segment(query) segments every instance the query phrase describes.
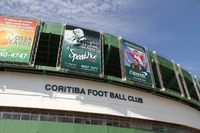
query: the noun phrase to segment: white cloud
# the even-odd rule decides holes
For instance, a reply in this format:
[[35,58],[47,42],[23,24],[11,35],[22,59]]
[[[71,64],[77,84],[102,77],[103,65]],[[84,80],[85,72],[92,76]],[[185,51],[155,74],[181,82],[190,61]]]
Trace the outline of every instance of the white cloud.
[[130,14],[133,10],[144,7],[143,2],[139,2],[136,0],[122,0],[124,1],[116,0],[100,0],[102,1],[96,0],[47,0],[49,1],[41,0],[9,0],[9,2],[6,0],[2,0],[0,3],[0,13],[8,13],[11,15],[16,15],[28,17],[32,17],[38,19],[64,23],[68,23],[78,25],[92,29],[99,30],[104,32],[108,32],[114,34],[118,36],[131,36],[140,37],[146,35],[146,31],[150,25],[144,21],[139,20],[135,19],[141,16],[135,16],[134,12]]
[[[67,16],[72,15],[70,16],[80,17],[81,14],[85,14],[90,15],[94,14],[99,15],[106,14],[107,12],[116,13],[126,9],[129,5],[130,0],[124,0],[128,2],[120,2],[117,0],[102,1],[96,0],[64,0],[50,0],[46,1],[36,0],[35,1],[29,0],[12,0],[6,1],[8,0],[2,0],[1,2],[0,0],[1,9],[0,9],[2,13],[10,13],[19,14],[23,14],[26,16],[31,16],[36,17],[41,16],[41,12],[43,16],[49,15],[50,19],[52,15],[57,15],[58,18],[66,15]],[[51,14],[51,13],[55,13],[56,14]]]
[[50,0],[46,1],[42,0],[12,0],[6,1],[8,0],[4,0],[0,1],[0,12],[4,14],[16,15],[37,18],[35,19],[40,19],[58,22],[67,23],[67,22],[76,24],[77,25],[85,26],[93,28],[102,30],[110,28],[112,30],[116,30],[113,28],[118,28],[121,26],[123,26],[123,22],[118,14],[122,14],[122,12],[127,12],[127,10],[133,6],[133,1],[131,0],[125,0],[121,1],[117,0],[101,0],[103,1],[95,0]]
[[[171,32],[168,32],[167,29],[163,28],[164,26],[160,25],[162,27],[160,30],[158,21],[163,18],[164,15],[172,12],[169,10],[162,10],[163,7],[168,7],[173,6],[173,9],[175,9],[182,5],[187,6],[187,4],[174,3],[163,1],[152,0],[148,1],[134,0],[0,0],[0,13],[7,15],[14,15],[28,17],[50,21],[65,23],[69,23],[105,32],[111,33],[118,36],[122,36],[126,38],[131,41],[135,41],[141,43],[145,43],[145,45],[149,45],[149,44],[153,47],[157,48],[158,45],[162,45],[163,42],[170,42],[169,45],[173,44],[171,40],[174,34],[171,35]],[[194,65],[192,61],[193,67],[187,63],[181,63],[187,70],[194,71],[199,71],[198,64]],[[155,18],[151,19],[152,13],[148,13],[150,12],[152,7],[157,10],[154,10],[155,15],[158,19],[154,20]]]

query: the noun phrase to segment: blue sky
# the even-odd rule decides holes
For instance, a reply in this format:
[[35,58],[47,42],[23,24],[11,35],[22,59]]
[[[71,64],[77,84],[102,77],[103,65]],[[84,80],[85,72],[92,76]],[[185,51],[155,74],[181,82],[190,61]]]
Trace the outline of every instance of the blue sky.
[[16,15],[35,18],[45,20],[64,23],[70,23],[105,32],[111,33],[118,36],[121,36],[130,41],[137,43],[150,49],[150,50],[154,50],[161,55],[173,60],[194,75],[200,76],[200,63],[199,59],[200,55],[199,51],[200,47],[200,0],[0,0],[0,14]]

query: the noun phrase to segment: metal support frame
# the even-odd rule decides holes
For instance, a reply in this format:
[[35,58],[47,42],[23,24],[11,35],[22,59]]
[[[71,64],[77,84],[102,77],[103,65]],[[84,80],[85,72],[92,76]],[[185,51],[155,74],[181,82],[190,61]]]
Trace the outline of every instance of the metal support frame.
[[122,80],[125,81],[126,80],[125,67],[123,60],[124,60],[123,47],[122,49],[121,41],[122,37],[118,37],[119,47],[120,63],[121,65],[121,70]]
[[34,40],[36,41],[34,41],[35,45],[33,45],[31,53],[31,60],[29,64],[30,66],[34,66],[35,64],[36,56],[38,48],[39,41],[42,30],[43,27],[41,26],[42,22],[41,19],[38,23],[39,26],[37,27]]
[[50,53],[51,45],[51,35],[52,37],[51,32],[49,35],[48,33],[48,38],[47,51],[47,58],[46,63],[49,64]]
[[61,65],[60,61],[61,63],[61,55],[62,47],[63,43],[64,33],[66,27],[64,25],[61,31],[61,34],[59,44],[58,52],[57,59],[56,67],[59,71]]
[[176,70],[176,66],[174,62],[172,60],[171,62],[173,63],[173,67],[175,74],[178,84],[181,94],[182,98],[183,97],[185,96],[182,84],[181,85],[181,80],[180,80],[178,71]]
[[100,31],[99,30],[100,36],[101,50],[101,71],[99,76],[102,78],[104,77],[105,64],[104,63],[104,48],[103,37],[103,33]]
[[190,100],[191,98],[189,93],[188,88],[186,84],[186,82],[181,69],[180,65],[178,63],[178,67],[180,74],[181,78],[182,76],[182,81],[184,89],[186,93],[187,98]]
[[198,90],[200,93],[200,84],[198,79],[195,75],[195,80],[197,84]]
[[108,44],[108,48],[107,49],[108,53],[106,58],[105,59],[105,64],[107,65],[108,60],[111,53],[111,49],[112,49],[110,44]]
[[197,79],[198,78],[196,78],[192,76],[193,82],[195,89],[196,92],[199,100],[200,102],[200,85]]
[[156,69],[158,76],[161,88],[162,91],[165,91],[165,89],[162,76],[160,69],[160,67],[158,61],[156,52],[154,50],[153,54],[154,53],[153,57],[154,61],[155,59]]
[[154,75],[154,73],[152,69],[152,66],[150,62],[151,62],[149,56],[149,50],[145,47],[146,54],[148,59],[148,64],[150,67],[151,75],[150,73],[152,82],[152,87],[155,88],[156,86]]

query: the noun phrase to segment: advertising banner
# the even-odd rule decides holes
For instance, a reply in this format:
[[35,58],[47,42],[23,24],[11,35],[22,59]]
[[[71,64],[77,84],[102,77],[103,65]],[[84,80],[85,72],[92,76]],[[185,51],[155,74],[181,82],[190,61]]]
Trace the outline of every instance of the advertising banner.
[[92,31],[77,27],[67,25],[66,27],[62,49],[61,56],[61,65],[60,67],[69,71],[87,74],[93,75],[97,75],[97,76],[101,74],[101,45],[100,34],[101,33]]
[[122,71],[123,75],[123,78],[130,80],[131,80],[142,83],[146,85],[152,85],[151,71],[147,54],[145,48],[134,44],[122,39],[121,41],[122,55],[123,53],[122,59],[123,57],[122,62],[123,63],[122,65],[124,70]]
[[12,62],[25,63],[29,63],[30,61],[30,57],[34,40],[36,30],[37,26],[37,21],[35,20],[30,20],[19,18],[10,17],[0,16],[0,61],[3,62]]

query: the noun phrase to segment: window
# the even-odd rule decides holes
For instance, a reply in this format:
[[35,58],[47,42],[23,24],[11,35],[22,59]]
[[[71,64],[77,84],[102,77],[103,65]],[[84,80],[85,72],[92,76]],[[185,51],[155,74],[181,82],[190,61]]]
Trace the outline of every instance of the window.
[[120,127],[122,127],[126,128],[130,127],[130,124],[126,122],[120,122]]
[[3,119],[11,119],[11,112],[4,112],[2,118]]
[[114,123],[113,121],[113,126],[119,127],[119,122],[115,121]]
[[75,119],[75,123],[82,123],[82,119],[81,118],[77,118],[77,116]]
[[103,125],[119,127],[124,128],[130,128],[147,130],[156,132],[161,133],[186,133],[190,132],[192,133],[199,132],[194,129],[172,124],[154,121],[137,120],[128,118],[122,118],[114,116],[99,115],[89,114],[83,113],[85,114],[77,113],[71,113],[73,112],[59,114],[59,112],[53,113],[49,116],[50,112],[46,111],[43,112],[43,114],[35,114],[20,112],[14,112],[11,110],[10,112],[6,112],[0,111],[0,119],[22,120],[27,120],[44,121],[53,122],[72,123],[90,124],[93,125]]
[[0,119],[2,119],[3,112],[0,112]]
[[21,113],[13,113],[11,119],[16,120],[20,120],[21,116]]
[[30,120],[30,114],[28,113],[22,113],[21,120]]
[[91,120],[87,119],[85,120],[85,124],[91,124]]
[[31,114],[30,119],[31,120],[38,120],[39,115],[37,114]]
[[113,125],[113,122],[111,121],[107,121],[106,125],[111,126]]
[[96,125],[98,125],[98,120],[91,120],[91,124]]
[[91,122],[91,124],[96,125],[103,125],[103,120],[96,119],[92,119]]
[[65,122],[65,117],[63,116],[57,116],[57,122]]
[[43,121],[48,121],[49,120],[49,116],[47,115],[40,115],[40,120]]
[[49,114],[49,118],[48,121],[52,122],[56,122],[56,116],[50,115]]
[[67,117],[65,119],[67,123],[73,123],[73,117],[69,116],[65,116]]

